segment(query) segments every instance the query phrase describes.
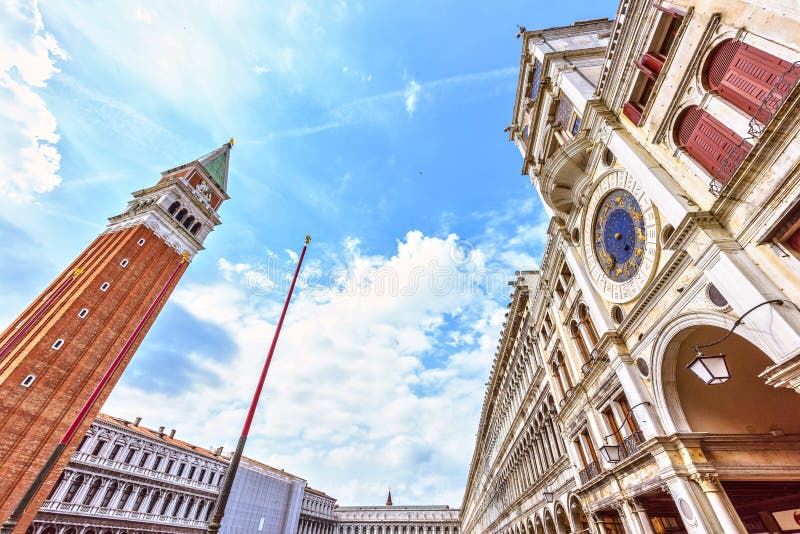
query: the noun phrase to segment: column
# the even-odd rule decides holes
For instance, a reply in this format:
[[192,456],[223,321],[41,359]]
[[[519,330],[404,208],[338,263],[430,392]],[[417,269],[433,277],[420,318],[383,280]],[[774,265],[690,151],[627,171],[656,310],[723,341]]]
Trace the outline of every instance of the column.
[[607,534],[607,529],[606,531],[605,523],[599,515],[595,514],[591,514],[591,518],[594,523],[596,531],[600,534]]
[[55,501],[62,502],[69,488],[74,477],[77,476],[77,473],[70,471],[64,471],[64,476],[59,485],[54,492],[51,500]]
[[78,490],[72,502],[72,503],[77,504],[82,504],[85,497],[93,481],[98,477],[88,476],[85,475],[81,486]]
[[690,479],[696,483],[703,492],[723,529],[724,532],[747,532],[743,524],[723,488],[720,486],[717,475],[709,473],[696,473],[690,476]]
[[635,499],[629,499],[629,503],[634,515],[638,518],[641,529],[644,534],[656,534],[652,526],[647,510],[642,506],[641,502]]
[[608,350],[610,365],[619,379],[626,397],[632,409],[634,415],[646,439],[664,434],[664,430],[656,413],[655,407],[649,394],[632,359],[623,345],[614,343]]
[[670,478],[662,489],[671,495],[678,509],[685,528],[690,534],[701,533],[727,534],[746,533],[746,530],[737,528],[732,530],[723,529],[714,511],[705,495],[698,485],[683,477],[675,476]]

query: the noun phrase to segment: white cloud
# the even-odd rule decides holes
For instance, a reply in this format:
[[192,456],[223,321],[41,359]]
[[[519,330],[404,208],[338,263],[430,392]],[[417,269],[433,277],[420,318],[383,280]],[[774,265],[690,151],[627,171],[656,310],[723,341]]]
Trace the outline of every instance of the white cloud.
[[253,70],[255,74],[260,75],[272,72],[272,71],[271,67],[259,64],[254,66]]
[[[483,254],[473,254],[469,262],[457,253],[458,239],[454,234],[440,239],[412,230],[400,241],[392,257],[362,253],[358,239],[348,238],[321,277],[305,281],[295,294],[270,372],[247,454],[308,479],[311,484],[336,496],[342,504],[368,504],[376,502],[390,484],[399,502],[459,504],[470,457],[493,345],[503,317],[503,305],[488,297],[481,285],[458,282],[483,268]],[[232,447],[274,329],[285,287],[265,298],[250,290],[241,280],[258,267],[222,259],[218,265],[225,281],[209,286],[188,285],[177,288],[173,300],[196,317],[222,327],[237,344],[237,355],[232,361],[196,360],[205,374],[217,377],[221,386],[210,389],[187,383],[184,392],[170,395],[139,390],[122,381],[103,410],[125,417],[143,416],[146,424],[176,426],[185,440]],[[334,284],[328,280],[334,271],[345,277]],[[283,279],[292,265],[285,265],[283,276],[270,274],[273,279]],[[203,415],[186,419],[187,412]]]
[[405,91],[405,109],[409,115],[413,115],[416,109],[418,97],[421,87],[415,80],[411,80],[407,87]]
[[56,144],[59,139],[56,121],[43,99],[36,93],[35,88],[44,87],[52,76],[59,71],[56,62],[67,57],[52,34],[45,31],[37,2],[22,2],[0,3],[0,133],[0,192],[14,200],[29,201],[37,194],[50,191],[62,181],[59,175],[60,157]]

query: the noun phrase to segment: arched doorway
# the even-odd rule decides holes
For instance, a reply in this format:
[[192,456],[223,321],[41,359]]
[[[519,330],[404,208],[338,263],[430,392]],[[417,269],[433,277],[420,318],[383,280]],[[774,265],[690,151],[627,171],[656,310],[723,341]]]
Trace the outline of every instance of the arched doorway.
[[555,520],[557,527],[557,532],[561,534],[567,534],[571,532],[570,524],[566,512],[559,502],[555,508]]
[[554,521],[552,516],[549,510],[545,510],[545,518],[544,522],[545,524],[545,530],[544,530],[546,534],[557,534],[558,532],[556,529]]
[[570,513],[572,518],[572,523],[577,534],[590,533],[590,525],[582,507],[582,506],[577,497],[573,496],[569,502]]
[[707,385],[686,367],[695,357],[694,347],[721,339],[729,330],[716,326],[702,325],[685,328],[672,338],[665,351],[661,372],[667,411],[678,432],[705,433],[699,440],[704,460],[714,468],[726,496],[747,528],[756,531],[775,531],[781,517],[800,508],[800,395],[789,389],[769,387],[758,374],[775,362],[754,344],[738,334],[748,335],[743,327],[716,346],[704,350],[705,355],[725,354],[731,379],[721,384]]

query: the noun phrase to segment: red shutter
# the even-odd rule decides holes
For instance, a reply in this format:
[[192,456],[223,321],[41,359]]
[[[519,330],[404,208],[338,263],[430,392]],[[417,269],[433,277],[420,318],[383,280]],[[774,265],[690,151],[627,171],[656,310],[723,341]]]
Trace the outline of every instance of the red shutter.
[[[715,90],[726,100],[749,115],[754,116],[779,77],[791,68],[790,63],[750,45],[735,41],[726,41],[713,53],[708,66],[708,78],[711,89]],[[766,123],[771,117],[774,110],[762,108],[762,116],[756,117],[759,122]],[[782,100],[790,86],[776,87],[777,97]]]
[[[690,156],[694,159],[712,175],[722,182],[727,182],[741,164],[751,147],[746,143],[742,144],[742,138],[712,116],[694,106],[684,116],[679,127],[678,136],[680,143],[686,150]],[[725,167],[720,169],[724,162]]]
[[637,126],[641,120],[642,109],[634,102],[628,101],[623,106],[622,110],[624,115],[632,122]]
[[785,242],[793,249],[798,252],[800,252],[800,230],[798,230],[793,233],[790,236]]

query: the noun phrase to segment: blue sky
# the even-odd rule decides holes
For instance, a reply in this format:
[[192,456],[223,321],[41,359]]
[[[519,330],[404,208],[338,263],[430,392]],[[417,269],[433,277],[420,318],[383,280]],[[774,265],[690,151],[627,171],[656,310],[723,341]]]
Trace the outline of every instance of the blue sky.
[[509,292],[505,283],[516,269],[535,267],[548,225],[526,177],[520,176],[521,158],[502,130],[511,119],[520,52],[516,23],[539,29],[615,14],[612,1],[514,2],[365,2],[347,1],[33,3],[21,0],[0,6],[0,191],[8,199],[0,216],[0,318],[5,325],[103,228],[106,218],[120,212],[131,192],[156,182],[161,171],[194,159],[235,137],[229,180],[230,199],[221,210],[222,225],[211,234],[108,402],[104,411],[126,418],[143,417],[146,425],[176,427],[180,437],[204,445],[234,446],[259,366],[269,342],[294,260],[306,232],[313,235],[301,289],[294,300],[246,454],[299,475],[345,504],[379,504],[390,485],[397,504],[460,504],[483,395]]

